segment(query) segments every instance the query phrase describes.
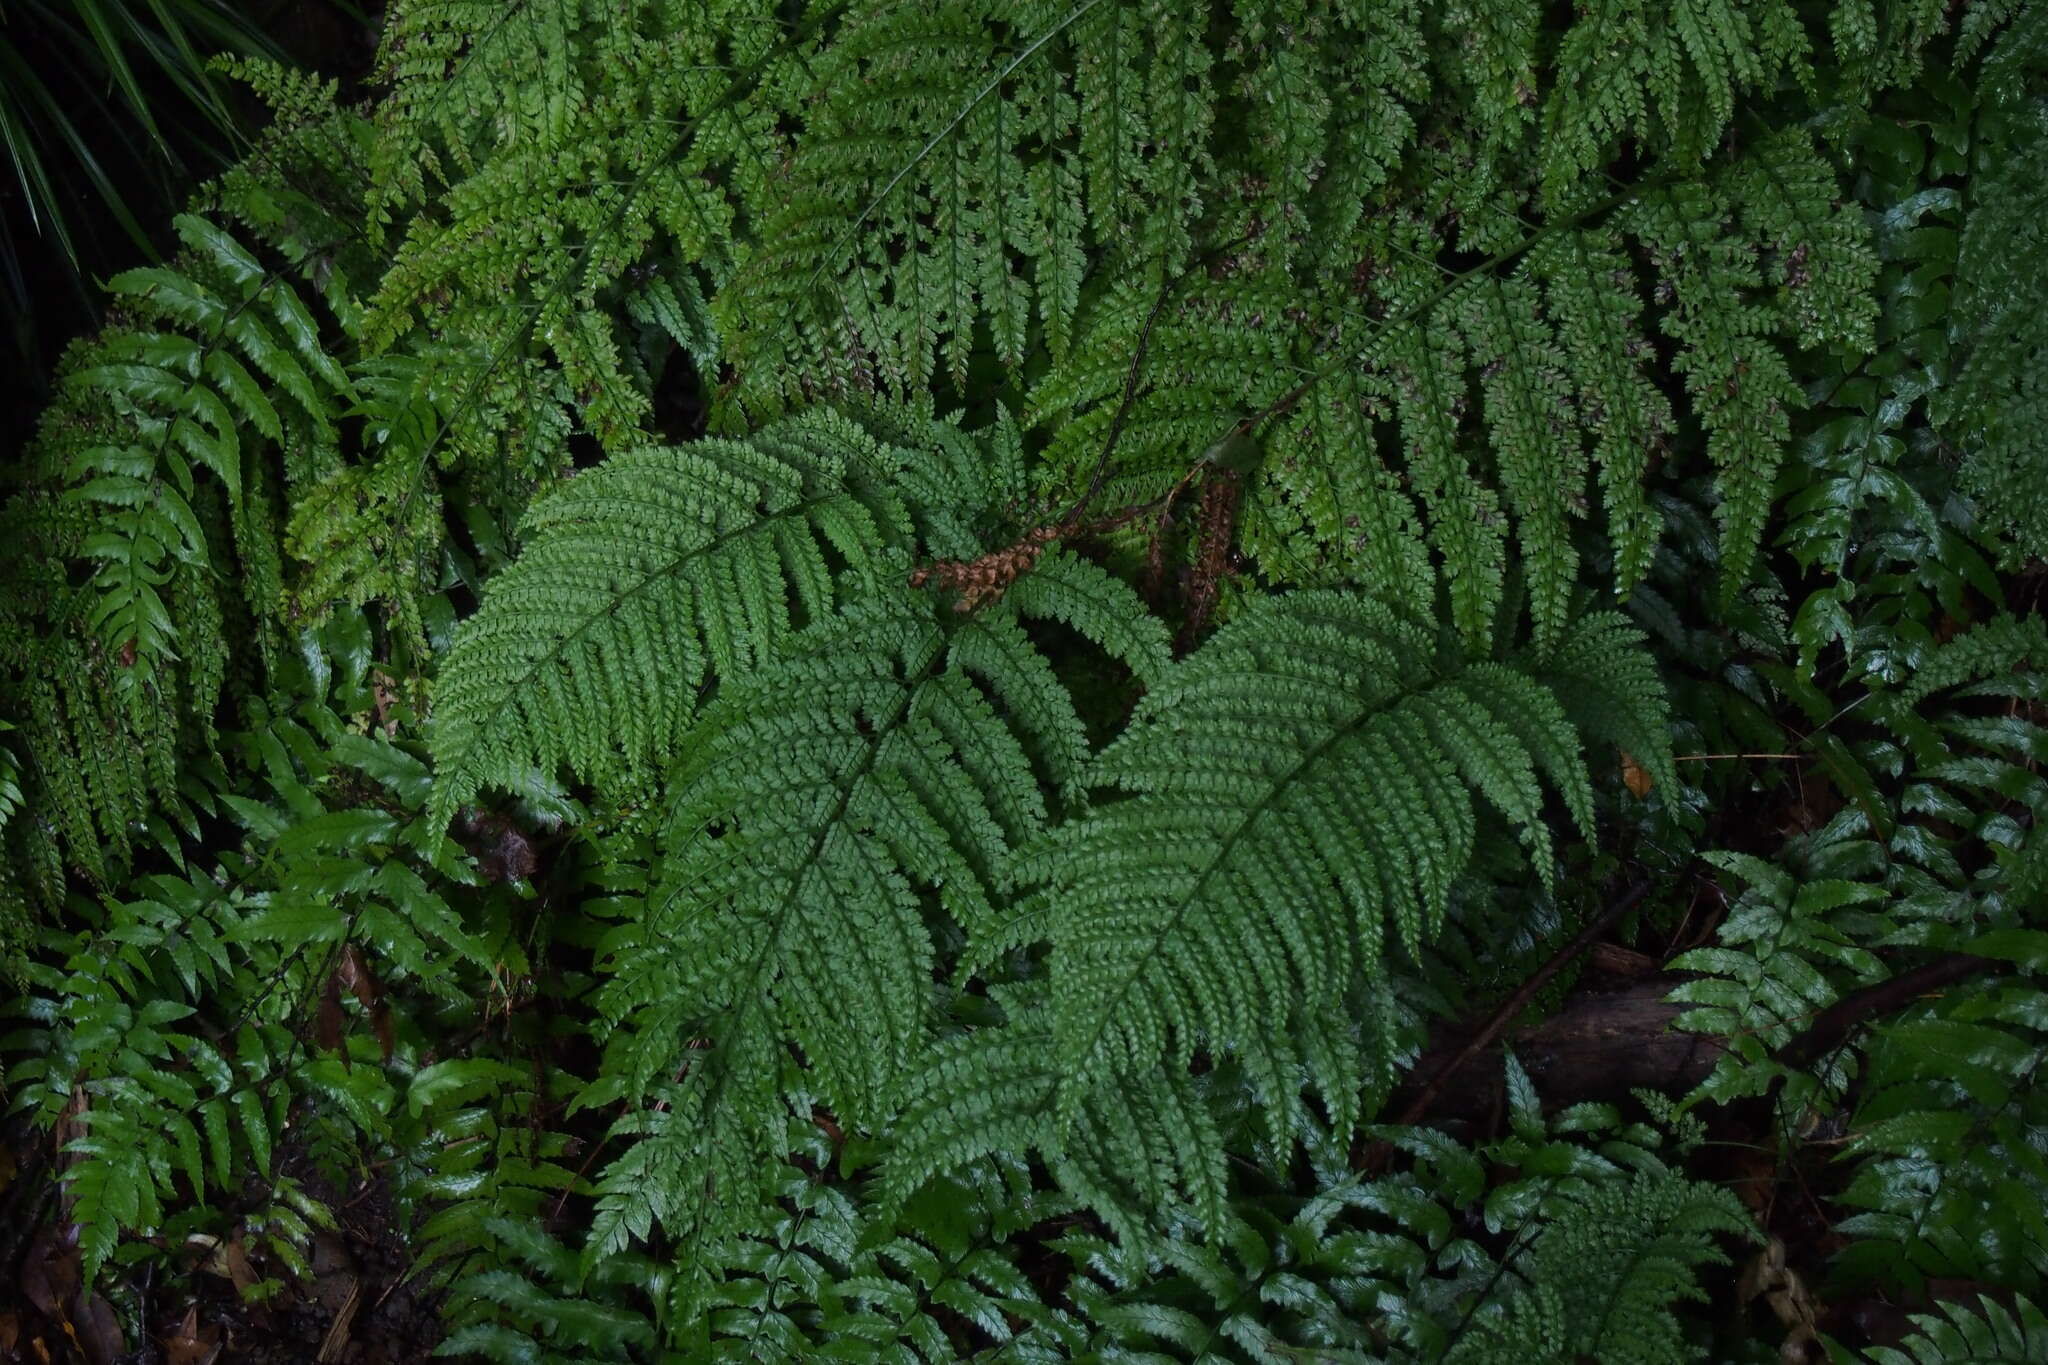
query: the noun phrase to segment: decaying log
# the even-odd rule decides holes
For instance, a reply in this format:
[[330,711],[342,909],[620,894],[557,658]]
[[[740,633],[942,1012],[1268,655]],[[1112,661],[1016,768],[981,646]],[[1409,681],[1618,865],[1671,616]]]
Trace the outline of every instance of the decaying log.
[[[1500,1108],[1503,1080],[1498,1044],[1506,1041],[1528,1072],[1548,1108],[1589,1100],[1619,1100],[1638,1087],[1681,1095],[1706,1077],[1724,1047],[1718,1038],[1672,1031],[1671,1025],[1684,1008],[1664,1001],[1685,976],[1658,972],[1611,989],[1581,991],[1569,997],[1560,1011],[1532,1026],[1502,1031],[1494,1017],[1477,1025],[1439,1029],[1387,1109],[1407,1122],[1430,1118],[1485,1120]],[[1864,1023],[1889,1016],[1922,995],[1945,989],[1979,974],[2004,970],[2008,963],[1954,953],[1848,995],[1814,1017],[1778,1054],[1789,1066],[1808,1066],[1829,1050],[1849,1042]]]
[[[1710,1072],[1723,1047],[1717,1038],[1672,1031],[1670,1026],[1684,1008],[1664,1002],[1681,977],[1662,973],[1613,990],[1581,992],[1569,997],[1561,1010],[1531,1027],[1509,1030],[1504,1039],[1527,1070],[1548,1107],[1590,1100],[1620,1100],[1636,1087],[1683,1094]],[[1429,1100],[1429,1117],[1483,1120],[1498,1110],[1504,1077],[1496,1046],[1456,1069]],[[1410,1077],[1437,1077],[1451,1061],[1465,1051],[1478,1030],[1451,1028],[1440,1031],[1410,1071]],[[1397,1113],[1414,1100],[1413,1093],[1397,1092],[1388,1110]]]

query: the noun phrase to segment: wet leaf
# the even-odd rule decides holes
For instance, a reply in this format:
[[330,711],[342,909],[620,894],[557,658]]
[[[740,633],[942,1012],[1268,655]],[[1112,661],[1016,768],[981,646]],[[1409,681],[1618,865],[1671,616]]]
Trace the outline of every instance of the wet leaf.
[[1653,788],[1654,782],[1652,775],[1627,750],[1621,750],[1620,755],[1621,773],[1624,784],[1630,793],[1638,799],[1646,799]]

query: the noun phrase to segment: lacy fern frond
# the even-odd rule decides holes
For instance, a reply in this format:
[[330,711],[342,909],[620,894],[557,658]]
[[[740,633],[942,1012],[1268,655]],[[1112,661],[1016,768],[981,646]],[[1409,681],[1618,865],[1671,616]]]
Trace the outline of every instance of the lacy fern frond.
[[2042,463],[2034,436],[2048,414],[2048,392],[2042,387],[2043,358],[2048,355],[2048,313],[2041,275],[2029,265],[2044,249],[2044,187],[2048,181],[2048,10],[2031,4],[2020,11],[1983,60],[1988,93],[1975,144],[1983,172],[1974,178],[1960,245],[1954,334],[1966,350],[1955,384],[1935,413],[1942,426],[1966,451],[1962,480],[2024,556],[2048,555],[2048,497],[2042,496]]
[[1513,826],[1540,877],[1552,873],[1544,784],[1590,835],[1591,789],[1576,730],[1559,697],[1595,691],[1661,773],[1662,692],[1620,620],[1596,613],[1573,622],[1554,649],[1475,659],[1359,595],[1299,591],[1260,603],[1152,684],[1127,729],[1089,768],[1090,804],[1019,865],[1032,893],[970,945],[963,969],[983,967],[1028,944],[1050,945],[1042,985],[1002,997],[1009,1020],[954,1041],[924,1069],[899,1124],[892,1186],[904,1193],[929,1175],[986,1152],[1031,1147],[1048,1154],[1063,1182],[1131,1236],[1142,1236],[1146,1211],[1180,1197],[1212,1221],[1224,1192],[1224,1145],[1190,1068],[1197,1056],[1239,1064],[1279,1149],[1305,1120],[1302,1090],[1313,1088],[1342,1123],[1356,1114],[1359,1092],[1383,1084],[1391,1048],[1374,990],[1386,973],[1385,940],[1415,953],[1445,917],[1451,886],[1468,868],[1484,814]]
[[[763,1163],[785,1128],[785,1057],[792,1046],[803,1059],[804,1088],[843,1121],[871,1128],[886,1120],[932,1029],[934,935],[986,933],[1015,877],[1014,850],[1041,837],[1053,803],[1074,800],[1085,772],[1086,737],[1066,688],[1020,626],[1020,615],[1065,622],[1144,677],[1164,663],[1165,635],[1128,589],[1085,563],[1055,554],[1042,559],[996,608],[965,616],[901,586],[858,599],[797,635],[780,655],[733,679],[682,741],[683,762],[673,777],[660,876],[643,916],[606,946],[615,974],[602,993],[607,1016],[621,1024],[607,1063],[629,1097],[659,1100],[621,1123],[646,1135],[604,1175],[594,1249],[600,1254],[661,1224],[692,1243],[750,1215]],[[872,1004],[857,1014],[840,1007],[850,989]]]
[[71,458],[68,476],[80,482],[76,496],[101,508],[101,528],[82,549],[100,563],[89,620],[108,652],[123,657],[122,679],[139,688],[148,687],[160,665],[180,652],[176,623],[159,589],[178,564],[210,564],[214,553],[192,505],[195,471],[206,470],[226,494],[231,515],[239,520],[245,469],[242,432],[282,442],[288,425],[314,443],[332,441],[330,413],[353,395],[347,375],[321,345],[319,327],[291,282],[263,264],[231,235],[204,217],[185,213],[175,221],[189,252],[187,269],[151,267],[123,273],[109,283],[136,315],[157,322],[163,330],[123,329],[104,336],[90,362],[73,368],[69,384],[111,417],[112,428]]
[[442,669],[436,694],[437,810],[446,815],[483,785],[515,788],[530,771],[551,774],[564,764],[603,788],[644,784],[677,750],[705,688],[772,659],[795,628],[829,618],[848,589],[872,588],[885,569],[907,575],[913,548],[929,540],[937,553],[965,552],[949,513],[916,512],[904,496],[905,485],[919,486],[930,508],[980,508],[993,500],[1005,468],[953,428],[878,417],[870,425],[821,409],[769,428],[748,441],[713,440],[627,452],[568,482],[531,510],[521,531],[530,544],[513,566],[493,580],[480,612],[465,624]]
[[[74,347],[6,515],[17,531],[6,547],[15,587],[6,603],[6,696],[22,723],[30,819],[19,828],[20,842],[53,846],[26,859],[31,867],[66,862],[101,882],[126,862],[137,830],[174,845],[166,820],[191,825],[177,782],[182,766],[212,751],[230,676],[246,664],[268,665],[279,645],[283,571],[277,554],[272,459],[279,449],[306,453],[333,447],[335,415],[353,394],[348,374],[326,348],[324,330],[291,270],[263,263],[268,235],[245,236],[225,225],[270,203],[250,184],[223,184],[212,213],[183,213],[174,223],[185,250],[172,263],[128,271],[108,281],[122,312],[119,324]],[[39,878],[38,897],[55,901],[54,878]]]
[[372,348],[388,348],[424,324],[483,355],[482,375],[509,361],[548,358],[590,429],[613,450],[642,444],[652,409],[629,327],[622,326],[628,276],[665,269],[687,293],[701,295],[729,276],[741,210],[787,153],[775,120],[798,99],[784,88],[801,79],[811,29],[785,26],[779,7],[750,0],[685,11],[666,0],[634,0],[630,4],[472,3],[467,0],[427,0],[392,8],[379,62],[394,91],[381,110],[367,209],[377,229],[424,200],[432,205],[405,218],[403,239],[370,304],[364,334]]
[[[1747,579],[1799,394],[1788,373],[1791,346],[1868,347],[1873,311],[1866,296],[1877,263],[1858,215],[1836,204],[1835,174],[1804,132],[1781,132],[1701,176],[1600,199],[1580,193],[1535,228],[1518,221],[1470,246],[1486,258],[1457,273],[1440,266],[1441,225],[1395,212],[1361,225],[1348,262],[1351,289],[1306,288],[1250,247],[1230,248],[1159,290],[1129,271],[1088,314],[1077,346],[1034,387],[1029,410],[1049,431],[1047,458],[1065,497],[1087,488],[1115,430],[1114,458],[1099,491],[1107,507],[1165,505],[1211,450],[1232,434],[1252,441],[1256,477],[1239,533],[1268,578],[1286,583],[1371,580],[1397,602],[1427,591],[1420,561],[1440,557],[1455,619],[1473,642],[1487,637],[1515,551],[1539,635],[1559,629],[1578,570],[1577,524],[1589,517],[1595,472],[1615,553],[1615,589],[1626,593],[1646,568],[1657,530],[1642,482],[1679,427],[1667,391],[1681,380],[1719,478],[1725,590]],[[1674,344],[1669,368],[1658,363],[1660,332]]]
[[1515,1365],[1532,1360],[1612,1362],[1616,1365],[1682,1365],[1699,1359],[1672,1308],[1681,1299],[1706,1297],[1695,1281],[1699,1266],[1728,1263],[1715,1239],[1753,1236],[1748,1214],[1730,1191],[1674,1178],[1669,1172],[1595,1183],[1554,1211],[1518,1272],[1527,1282],[1498,1316],[1482,1315],[1445,1358],[1446,1365]]
[[[1128,731],[1097,760],[1090,783],[1115,794],[1065,830],[1031,869],[1057,911],[1048,930],[1058,997],[1054,1019],[1066,1095],[1074,1099],[1131,1074],[1188,1063],[1198,1049],[1240,1054],[1265,1100],[1283,1114],[1315,1060],[1299,1043],[1337,1016],[1354,982],[1377,975],[1386,937],[1413,954],[1443,920],[1451,885],[1464,871],[1480,827],[1473,794],[1517,831],[1538,876],[1549,879],[1552,858],[1541,783],[1551,783],[1584,833],[1591,835],[1591,793],[1578,738],[1556,696],[1570,684],[1541,652],[1501,661],[1462,658],[1364,597],[1298,592],[1251,610],[1151,689]],[[1644,676],[1624,705],[1648,720],[1660,716],[1661,692]],[[1358,1078],[1321,1078],[1333,1101]]]
[[770,404],[812,386],[877,385],[890,392],[920,388],[942,369],[960,384],[979,331],[985,326],[1002,363],[1019,367],[1034,336],[1062,354],[1081,295],[1091,246],[1132,246],[1141,236],[1167,260],[1185,250],[1217,97],[1204,15],[1175,6],[1142,7],[1099,0],[1003,6],[949,3],[863,6],[850,14],[820,63],[818,93],[774,214],[720,309],[743,379]]

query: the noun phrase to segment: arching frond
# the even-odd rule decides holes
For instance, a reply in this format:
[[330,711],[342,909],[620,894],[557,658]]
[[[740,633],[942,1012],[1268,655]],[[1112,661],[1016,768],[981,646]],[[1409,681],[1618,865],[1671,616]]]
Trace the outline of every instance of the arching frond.
[[[695,1240],[752,1215],[749,1194],[784,1127],[786,1049],[803,1057],[804,1089],[844,1122],[873,1127],[889,1116],[930,1037],[935,935],[985,932],[1015,880],[1014,851],[1042,836],[1050,808],[1078,793],[1087,748],[1067,689],[1020,628],[1019,613],[1065,622],[1144,675],[1164,663],[1165,635],[1129,591],[1087,565],[1052,555],[997,607],[969,617],[899,585],[853,602],[795,636],[784,651],[725,683],[720,697],[682,739],[658,881],[642,917],[608,945],[616,977],[604,988],[604,1008],[621,1026],[608,1065],[628,1095],[660,1101],[621,1124],[644,1135],[604,1176],[596,1248],[600,1253],[661,1225]],[[849,992],[871,1003],[859,1012],[844,1008]]]
[[[1260,606],[1195,653],[1148,694],[1129,731],[1102,754],[1091,781],[1121,798],[1100,801],[1033,865],[1059,910],[1052,929],[1056,1031],[1068,1095],[1207,1050],[1240,1053],[1267,1102],[1283,1110],[1314,1063],[1300,1040],[1321,1032],[1359,978],[1375,974],[1389,936],[1412,953],[1433,932],[1480,833],[1480,805],[1515,829],[1540,876],[1551,875],[1541,781],[1553,785],[1581,825],[1590,819],[1590,795],[1578,738],[1551,686],[1528,658],[1504,663],[1463,657],[1363,597],[1299,592]],[[1659,714],[1661,694],[1647,686],[1623,703],[1646,720]],[[1332,1077],[1332,1095],[1356,1078]]]
[[931,425],[917,434],[925,450],[908,449],[846,417],[820,410],[741,441],[715,440],[628,452],[569,482],[533,509],[521,531],[530,544],[513,567],[493,581],[480,613],[465,625],[442,670],[436,706],[440,782],[436,808],[447,813],[483,785],[516,786],[527,772],[568,766],[602,787],[643,783],[674,753],[710,682],[768,661],[797,626],[830,617],[844,580],[871,586],[885,569],[905,575],[923,523],[939,530],[944,552],[944,521],[916,515],[900,490],[912,466],[925,462],[932,504],[977,507],[987,500],[980,454],[956,431]]

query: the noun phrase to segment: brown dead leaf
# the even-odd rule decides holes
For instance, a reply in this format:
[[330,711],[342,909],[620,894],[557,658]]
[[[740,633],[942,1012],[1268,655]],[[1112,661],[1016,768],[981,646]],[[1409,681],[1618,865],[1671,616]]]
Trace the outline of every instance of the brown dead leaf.
[[346,1018],[342,1005],[342,994],[345,990],[362,1005],[378,1041],[383,1059],[389,1062],[395,1047],[395,1030],[381,987],[357,946],[352,943],[345,943],[324,986],[315,1021],[315,1041],[322,1049],[337,1052],[346,1070],[351,1064],[344,1042]]
[[350,991],[366,1010],[374,1008],[380,997],[378,984],[361,955],[360,950],[353,942],[345,942],[342,948],[335,975],[341,987]]
[[395,1032],[381,986],[356,945],[350,942],[344,944],[335,974],[340,987],[349,991],[365,1010],[379,1043],[383,1059],[388,1062],[391,1058],[395,1047]]
[[316,1046],[324,1051],[339,1052],[345,1069],[349,1064],[349,1058],[343,1044],[345,1017],[341,1005],[338,981],[337,973],[331,974],[322,992],[316,1014],[314,1033]]
[[1654,787],[1654,779],[1630,752],[1621,749],[1620,754],[1621,773],[1624,784],[1630,793],[1638,799],[1646,799]]
[[209,1324],[201,1328],[195,1304],[188,1311],[172,1335],[162,1340],[167,1365],[212,1365],[222,1352],[221,1329],[218,1324]]
[[0,1353],[13,1353],[18,1345],[21,1333],[19,1314],[12,1310],[0,1311]]
[[81,1268],[75,1241],[67,1242],[55,1226],[47,1225],[37,1233],[24,1258],[20,1286],[23,1297],[41,1313],[50,1319],[63,1319],[64,1309],[79,1289]]
[[227,1243],[224,1252],[224,1263],[227,1275],[239,1295],[245,1295],[261,1279],[250,1261],[240,1236]]
[[1738,1303],[1745,1306],[1760,1296],[1785,1332],[1778,1349],[1782,1365],[1804,1365],[1827,1357],[1816,1328],[1817,1304],[1800,1276],[1787,1265],[1783,1241],[1774,1238],[1745,1265],[1738,1282]]
[[99,1294],[82,1292],[74,1305],[76,1312],[73,1319],[76,1340],[89,1365],[114,1365],[125,1353],[125,1340],[112,1304]]

